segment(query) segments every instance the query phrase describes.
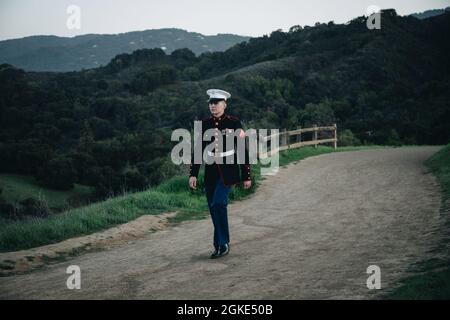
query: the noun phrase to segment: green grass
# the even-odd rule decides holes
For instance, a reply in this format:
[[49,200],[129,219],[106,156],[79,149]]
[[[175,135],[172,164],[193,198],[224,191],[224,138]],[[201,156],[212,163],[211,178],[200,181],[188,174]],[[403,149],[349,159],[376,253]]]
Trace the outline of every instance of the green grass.
[[[144,214],[157,214],[163,212],[178,212],[177,216],[170,221],[175,223],[189,219],[201,219],[208,216],[206,200],[202,191],[203,181],[203,176],[200,174],[197,191],[189,190],[186,176],[176,176],[155,188],[140,192],[127,194],[104,201],[73,209],[42,219],[37,218],[29,220],[0,224],[0,252],[20,250],[57,242],[76,236],[85,235],[133,220]],[[280,153],[280,166],[309,157],[325,153],[335,152],[332,147],[325,146],[305,147],[291,150]],[[252,170],[252,178],[254,182],[251,188],[247,190],[237,187],[230,192],[230,202],[247,197],[255,191],[261,180],[259,165],[253,165]],[[376,146],[368,147],[347,147],[339,148],[335,151],[350,151],[378,147]]]
[[450,250],[449,240],[450,221],[449,217],[450,209],[450,143],[427,160],[425,164],[437,178],[441,188],[443,197],[441,207],[441,213],[446,222],[446,230],[443,230],[447,236],[447,239],[434,249],[440,258],[436,258],[424,261],[413,267],[418,274],[404,279],[399,287],[386,295],[386,298],[393,299],[419,299],[423,300],[436,299],[450,299],[450,268],[449,264]]
[[425,163],[437,177],[439,183],[443,191],[444,198],[443,201],[444,203],[450,199],[450,144],[442,149],[429,159]]
[[72,190],[64,191],[53,190],[39,186],[33,177],[21,175],[9,174],[0,174],[0,186],[2,189],[2,196],[8,203],[13,204],[27,198],[31,198],[39,199],[46,202],[49,207],[58,209],[67,207],[71,201],[81,201],[88,198],[93,193],[94,189],[91,187],[76,184]]

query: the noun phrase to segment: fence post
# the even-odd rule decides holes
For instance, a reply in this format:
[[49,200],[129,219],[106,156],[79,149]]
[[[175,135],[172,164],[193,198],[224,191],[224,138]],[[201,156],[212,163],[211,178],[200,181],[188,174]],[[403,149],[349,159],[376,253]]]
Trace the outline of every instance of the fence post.
[[288,145],[287,129],[286,131],[286,129],[282,129],[280,135],[280,147],[283,146]]
[[337,149],[337,124],[335,123],[333,124],[334,128],[334,137],[333,148],[336,149]]
[[[314,130],[313,133],[313,140],[316,141],[318,137],[317,130],[317,125],[315,125],[317,124],[313,125]],[[315,142],[314,147],[317,148],[317,143],[316,144]]]
[[[301,142],[302,141],[301,138],[301,131],[296,137],[296,142]],[[301,126],[297,126],[297,130],[300,130],[301,128]]]

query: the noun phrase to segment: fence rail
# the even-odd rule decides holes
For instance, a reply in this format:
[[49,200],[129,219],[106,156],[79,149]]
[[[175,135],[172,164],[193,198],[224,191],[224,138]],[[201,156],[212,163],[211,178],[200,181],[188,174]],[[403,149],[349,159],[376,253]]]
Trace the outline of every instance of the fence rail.
[[[274,138],[280,137],[279,148],[268,151],[264,154],[259,155],[260,158],[264,158],[272,156],[274,153],[290,149],[299,148],[305,146],[314,145],[316,148],[318,144],[332,143],[334,149],[338,148],[337,147],[337,126],[338,125],[334,124],[330,126],[315,126],[308,128],[299,128],[295,130],[287,131],[283,131],[276,134],[270,135],[263,138],[266,142]],[[323,131],[332,131],[333,138],[318,139],[318,133]],[[313,140],[302,141],[302,133],[313,132]],[[296,136],[295,143],[290,141],[292,136]]]

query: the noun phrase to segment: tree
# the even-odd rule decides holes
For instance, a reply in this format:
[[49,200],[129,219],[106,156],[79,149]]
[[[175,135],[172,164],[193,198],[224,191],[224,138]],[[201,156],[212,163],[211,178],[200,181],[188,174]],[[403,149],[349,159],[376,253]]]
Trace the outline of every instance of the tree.
[[47,165],[39,169],[38,173],[36,177],[39,182],[48,187],[59,190],[68,190],[73,189],[76,176],[76,171],[73,166],[72,161],[69,157],[65,156],[57,156],[49,161]]
[[402,142],[399,135],[395,129],[391,129],[388,134],[386,144],[395,146],[399,146],[402,145]]
[[303,110],[300,111],[300,121],[303,127],[308,127],[314,125],[314,124],[319,125],[329,125],[335,122],[335,118],[333,109],[331,107],[331,102],[328,100],[324,100],[318,104],[308,103]]
[[201,74],[199,69],[196,67],[188,67],[184,69],[182,73],[182,78],[185,80],[192,81],[196,81],[200,79],[201,78]]
[[80,152],[84,152],[88,154],[90,154],[94,145],[95,142],[93,133],[88,121],[84,121],[84,126],[81,132],[80,131],[80,136],[78,145],[78,149]]
[[170,84],[174,83],[177,79],[177,73],[176,69],[172,66],[168,65],[161,65],[146,71],[137,74],[134,78],[130,84],[130,89],[133,93],[140,94],[145,94],[152,91],[158,87],[163,85]]
[[290,26],[289,33],[297,32],[303,30],[302,26],[298,25],[295,25],[291,27]]
[[197,59],[194,53],[190,50],[186,48],[181,48],[183,49],[178,49],[173,51],[170,55],[173,61],[173,62],[178,69],[183,69],[188,66],[190,66],[195,63]]
[[351,130],[347,129],[345,129],[345,130],[339,133],[338,136],[338,142],[339,146],[357,146],[361,145],[361,141],[355,136]]

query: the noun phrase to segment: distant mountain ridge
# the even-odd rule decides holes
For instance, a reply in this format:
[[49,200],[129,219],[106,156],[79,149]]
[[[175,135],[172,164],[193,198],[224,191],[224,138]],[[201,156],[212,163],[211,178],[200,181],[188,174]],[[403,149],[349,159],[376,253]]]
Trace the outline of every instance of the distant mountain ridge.
[[10,40],[0,41],[0,63],[8,63],[28,71],[55,71],[59,72],[70,71],[77,71],[106,65],[114,56],[124,53],[130,53],[138,49],[151,48],[160,48],[168,54],[179,48],[187,48],[198,55],[205,52],[223,51],[238,43],[249,40],[250,37],[228,34],[221,34],[210,36],[175,28],[165,28],[130,32],[119,34],[87,34],[74,37],[42,36],[34,36]]
[[447,8],[439,9],[427,10],[423,12],[410,14],[410,16],[412,16],[419,19],[424,19],[439,15],[443,14],[446,12],[450,11],[450,7],[445,7]]

